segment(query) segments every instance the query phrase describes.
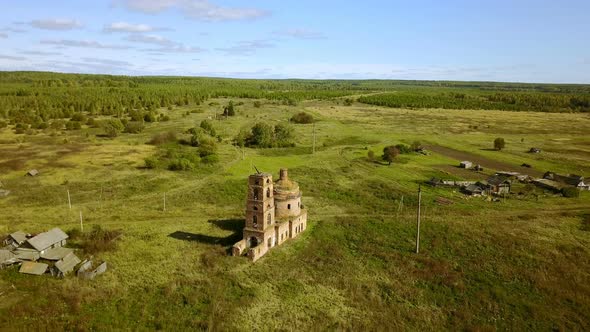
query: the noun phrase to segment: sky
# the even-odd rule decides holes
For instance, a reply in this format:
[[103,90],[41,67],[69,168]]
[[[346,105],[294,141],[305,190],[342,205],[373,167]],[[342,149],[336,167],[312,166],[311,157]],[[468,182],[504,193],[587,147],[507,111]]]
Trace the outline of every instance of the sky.
[[0,0],[0,70],[28,70],[126,75],[208,76],[244,78],[374,79],[452,80],[557,83],[590,83],[590,0],[406,0],[339,0],[86,0]]

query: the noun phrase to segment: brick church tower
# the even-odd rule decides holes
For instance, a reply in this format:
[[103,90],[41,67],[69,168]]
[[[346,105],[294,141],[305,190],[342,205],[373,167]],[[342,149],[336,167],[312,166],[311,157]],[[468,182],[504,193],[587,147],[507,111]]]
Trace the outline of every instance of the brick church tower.
[[[295,237],[306,228],[307,212],[301,203],[301,193],[297,184],[288,179],[286,169],[281,169],[280,178],[275,184],[272,179],[272,175],[268,173],[259,173],[248,176],[248,190],[247,194],[245,227],[243,231],[243,239],[233,246],[232,250],[233,256],[240,256],[245,253],[254,261],[267,253],[270,248],[281,244],[288,239]],[[274,206],[279,203],[279,207]]]

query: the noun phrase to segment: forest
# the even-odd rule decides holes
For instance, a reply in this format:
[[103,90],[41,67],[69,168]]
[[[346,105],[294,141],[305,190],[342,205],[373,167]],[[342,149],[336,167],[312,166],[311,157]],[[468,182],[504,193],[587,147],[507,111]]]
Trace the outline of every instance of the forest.
[[268,80],[176,77],[138,77],[49,73],[45,72],[1,72],[0,77],[0,119],[8,119],[10,123],[25,128],[44,128],[49,120],[71,118],[76,113],[84,113],[92,117],[100,115],[121,117],[136,111],[151,113],[162,107],[170,108],[176,106],[199,105],[211,98],[232,98],[265,99],[284,105],[294,105],[303,100],[337,100],[346,96],[345,102],[349,104],[353,101],[380,106],[412,108],[476,109],[516,111],[565,112],[590,112],[590,86],[584,85],[530,84],[514,83],[377,80]]

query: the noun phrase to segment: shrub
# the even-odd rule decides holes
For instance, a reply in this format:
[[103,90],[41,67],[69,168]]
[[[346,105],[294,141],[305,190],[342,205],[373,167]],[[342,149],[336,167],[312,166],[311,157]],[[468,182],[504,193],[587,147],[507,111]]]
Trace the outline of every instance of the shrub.
[[128,122],[125,126],[125,132],[128,133],[140,133],[144,130],[144,126],[145,127],[143,122],[135,121],[130,121],[132,122]]
[[190,160],[183,158],[179,158],[171,161],[168,167],[169,170],[176,171],[182,171],[193,170],[195,166]]
[[156,158],[154,157],[147,157],[149,158],[145,158],[144,163],[145,161],[145,167],[149,169],[153,169],[157,167],[158,162]]
[[87,125],[90,127],[94,127],[96,126],[95,119],[90,117],[86,122],[86,126]]
[[66,130],[77,130],[81,129],[81,123],[77,121],[69,121],[67,122],[66,123]]
[[223,115],[226,116],[235,116],[235,109],[233,101],[230,101],[226,107],[224,109]]
[[163,133],[159,133],[153,136],[147,144],[154,145],[159,145],[173,142],[177,141],[177,138],[175,133],[171,131]]
[[167,115],[163,115],[160,120],[161,121],[165,122],[170,120],[170,117]]
[[305,112],[301,112],[292,116],[291,121],[297,124],[308,124],[314,122],[314,119],[312,115]]
[[209,120],[202,120],[200,124],[200,128],[201,128],[207,133],[211,136],[216,136],[216,132],[211,121]]
[[213,164],[219,162],[219,158],[218,155],[214,154],[213,154],[205,156],[201,160],[202,162],[208,164]]
[[42,129],[40,130],[46,129],[48,128],[48,124],[46,122],[42,122],[40,123],[35,127],[38,129]]
[[505,145],[505,140],[502,138],[496,138],[494,141],[494,149],[499,150],[497,151],[504,149]]
[[118,119],[108,119],[100,122],[100,126],[103,130],[106,136],[110,137],[114,137],[118,136],[119,133],[123,131],[124,127],[123,123]]
[[580,190],[574,187],[566,187],[561,190],[563,196],[569,198],[576,198],[580,196]]
[[395,146],[401,155],[402,154],[407,154],[413,152],[414,150],[410,147],[404,144],[397,144]]
[[72,121],[85,122],[87,121],[87,118],[85,114],[78,112],[73,114],[70,120]]
[[199,156],[201,157],[205,157],[216,154],[217,148],[216,144],[214,140],[210,138],[202,138],[200,143],[199,150]]
[[146,122],[156,122],[156,115],[155,117],[154,113],[149,112],[144,114],[143,119]]
[[252,129],[252,134],[250,137],[249,142],[247,142],[247,145],[252,145],[265,148],[272,147],[273,143],[273,136],[274,132],[273,127],[265,123],[256,123]]
[[410,145],[412,146],[410,146],[413,151],[417,151],[421,149],[422,149],[422,145],[421,142],[417,141],[415,141]]
[[255,108],[259,108],[263,105],[262,104],[260,101],[256,100],[257,101],[254,101],[253,105]]
[[350,98],[346,98],[344,101],[344,105],[347,106],[352,106],[354,102],[354,100]]

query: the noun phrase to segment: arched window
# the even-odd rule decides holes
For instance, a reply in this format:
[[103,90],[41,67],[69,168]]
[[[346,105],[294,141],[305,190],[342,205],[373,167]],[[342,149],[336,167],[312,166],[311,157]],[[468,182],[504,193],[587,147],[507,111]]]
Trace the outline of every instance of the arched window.
[[259,193],[260,193],[258,188],[254,188],[253,193],[254,200],[258,200],[259,198]]
[[269,184],[270,183],[270,179],[267,179],[266,183]]
[[257,211],[259,209],[255,206],[254,205],[253,210]]
[[257,226],[257,216],[256,215],[252,217],[254,218],[252,219],[254,226]]
[[271,248],[272,244],[272,238],[268,238],[268,243],[267,241],[268,245],[268,248]]
[[290,211],[291,208],[291,204],[288,204],[287,207]]
[[272,220],[272,217],[270,213],[269,213],[267,217],[267,224],[270,225]]
[[269,198],[271,197],[271,192],[269,187],[267,190],[266,196],[268,197],[266,198]]

